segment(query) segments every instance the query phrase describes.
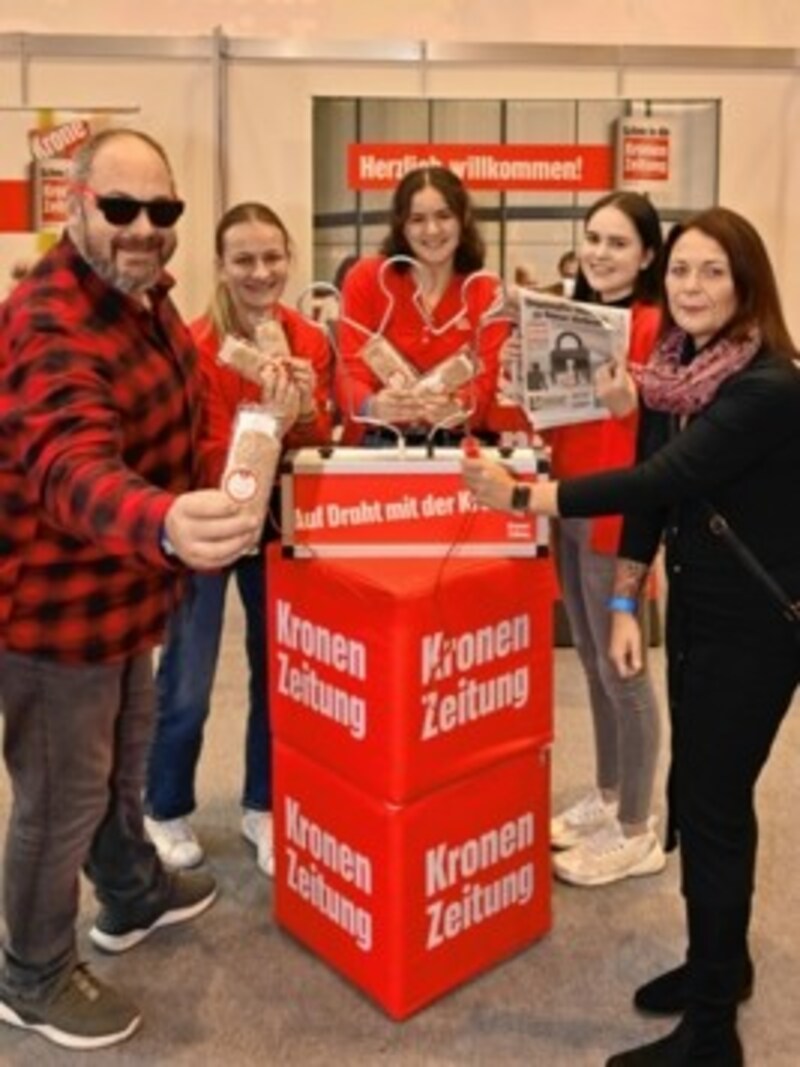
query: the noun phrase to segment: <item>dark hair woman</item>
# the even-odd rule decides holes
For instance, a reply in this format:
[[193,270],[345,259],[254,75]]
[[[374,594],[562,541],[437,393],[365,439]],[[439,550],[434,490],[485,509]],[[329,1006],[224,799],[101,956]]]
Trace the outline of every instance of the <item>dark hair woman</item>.
[[[469,195],[458,176],[444,167],[432,166],[408,171],[393,193],[389,228],[378,256],[363,257],[348,273],[343,287],[342,318],[339,324],[341,359],[336,389],[337,399],[344,416],[346,440],[362,440],[364,430],[359,418],[401,427],[407,440],[424,439],[434,426],[451,426],[460,434],[468,417],[471,430],[482,430],[496,393],[500,350],[508,334],[508,324],[483,321],[498,300],[497,286],[491,277],[478,274],[484,263],[484,244],[478,232]],[[459,381],[438,380],[430,388],[418,381],[459,353],[469,373]],[[383,360],[400,366],[403,375],[379,376],[364,356],[379,346]],[[374,431],[365,443],[379,443],[380,431]]]
[[[596,518],[565,518],[553,527],[553,541],[563,603],[587,682],[595,752],[595,781],[573,803],[557,812],[551,822],[551,844],[558,852],[553,861],[554,872],[561,880],[584,886],[602,886],[625,878],[658,874],[667,863],[653,823],[653,790],[660,740],[660,713],[647,671],[622,679],[607,658],[611,622],[606,604],[613,588],[621,518],[613,515]],[[575,297],[585,302],[629,308],[631,317],[630,341],[623,365],[633,368],[642,365],[650,355],[660,329],[661,313],[654,299],[659,286],[662,243],[659,215],[648,199],[635,192],[612,192],[591,205],[585,217],[583,235],[578,250],[578,270]],[[554,475],[562,479],[589,474],[634,462],[638,416],[633,405],[610,418],[560,427],[548,433]],[[595,374],[595,383],[600,393],[600,374]]]
[[[637,467],[564,482],[536,485],[531,494],[517,486],[514,503],[539,514],[586,515],[618,511],[626,514],[614,593],[611,656],[623,676],[641,669],[642,643],[634,609],[659,543],[665,542],[669,592],[667,622],[668,683],[672,729],[669,845],[680,844],[688,934],[687,961],[638,989],[633,1000],[641,1011],[682,1014],[680,1026],[661,1040],[612,1057],[609,1066],[715,1064],[736,1067],[744,1061],[736,1025],[737,1003],[749,995],[754,980],[748,938],[758,834],[754,797],[756,784],[793,696],[800,674],[796,632],[743,562],[718,535],[720,515],[793,601],[800,599],[800,377],[766,249],[754,226],[735,212],[717,206],[688,219],[669,235],[665,282],[667,310],[661,341],[639,377],[642,417]],[[514,486],[502,468],[472,459],[465,476],[481,504],[509,508]]]
[[[483,268],[485,257],[485,245],[477,227],[469,194],[462,182],[453,171],[441,166],[430,166],[409,171],[396,187],[391,203],[390,230],[381,246],[381,253],[388,257],[402,255],[414,258],[415,252],[406,230],[413,210],[417,194],[428,188],[436,191],[458,227],[458,240],[453,253],[453,270],[458,274],[465,275]],[[410,269],[410,265],[399,264],[399,269]]]

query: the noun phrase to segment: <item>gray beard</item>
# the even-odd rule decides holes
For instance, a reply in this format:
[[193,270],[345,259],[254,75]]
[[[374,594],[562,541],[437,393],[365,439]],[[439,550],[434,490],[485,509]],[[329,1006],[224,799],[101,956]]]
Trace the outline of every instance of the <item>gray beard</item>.
[[134,296],[142,296],[156,284],[166,263],[172,254],[172,250],[165,256],[162,243],[159,248],[159,263],[152,276],[144,282],[128,277],[119,271],[113,259],[96,252],[88,236],[85,214],[82,212],[81,223],[69,227],[70,236],[82,256],[100,278],[112,287],[127,295]]
[[151,288],[156,279],[145,284],[136,283],[132,278],[128,278],[118,272],[115,267],[113,261],[94,255],[87,248],[81,253],[98,276],[112,287],[125,294],[134,296],[141,295]]

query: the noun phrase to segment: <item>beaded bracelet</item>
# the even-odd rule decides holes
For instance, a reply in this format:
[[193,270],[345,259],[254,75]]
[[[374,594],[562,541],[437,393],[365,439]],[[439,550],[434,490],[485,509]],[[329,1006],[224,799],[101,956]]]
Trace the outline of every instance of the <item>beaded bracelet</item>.
[[638,610],[638,602],[635,598],[626,596],[616,595],[608,599],[607,606],[610,611],[621,612],[631,614],[636,614]]

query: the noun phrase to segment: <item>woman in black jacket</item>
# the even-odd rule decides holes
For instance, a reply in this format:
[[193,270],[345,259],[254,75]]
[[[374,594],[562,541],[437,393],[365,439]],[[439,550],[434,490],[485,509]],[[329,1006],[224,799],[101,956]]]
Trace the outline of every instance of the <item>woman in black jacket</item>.
[[661,1040],[611,1057],[609,1067],[692,1065],[735,1067],[744,1061],[736,1026],[737,1003],[752,992],[753,970],[747,944],[757,841],[754,789],[800,677],[800,656],[795,629],[775,606],[762,585],[712,529],[711,513],[719,513],[794,601],[800,596],[800,377],[768,256],[759,235],[744,218],[725,208],[709,208],[674,229],[667,244],[665,324],[661,339],[637,383],[642,410],[636,467],[532,488],[514,482],[503,468],[480,459],[464,460],[465,478],[481,505],[551,515],[584,516],[621,511],[625,516],[614,594],[611,656],[623,676],[642,669],[642,644],[636,616],[637,601],[659,544],[665,541],[669,594],[667,617],[668,686],[672,734],[669,845],[680,844],[688,933],[687,962],[638,989],[633,1000],[641,1011],[682,1014],[680,1026]]

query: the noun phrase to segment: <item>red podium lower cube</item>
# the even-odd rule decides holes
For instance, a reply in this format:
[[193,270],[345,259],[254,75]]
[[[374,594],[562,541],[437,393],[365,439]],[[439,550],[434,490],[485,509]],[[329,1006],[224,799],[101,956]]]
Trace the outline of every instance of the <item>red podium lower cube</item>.
[[548,559],[449,558],[285,559],[273,548],[269,562],[271,715],[274,734],[282,741],[344,777],[358,787],[389,802],[401,803],[523,750],[533,742],[544,744],[552,739],[552,571]]
[[326,767],[278,741],[275,754],[276,918],[281,925],[376,1001],[391,1017],[402,1019],[459,984],[528,945],[551,928],[548,825],[549,755],[547,748],[529,743],[523,751],[404,805],[394,805],[365,792]]

